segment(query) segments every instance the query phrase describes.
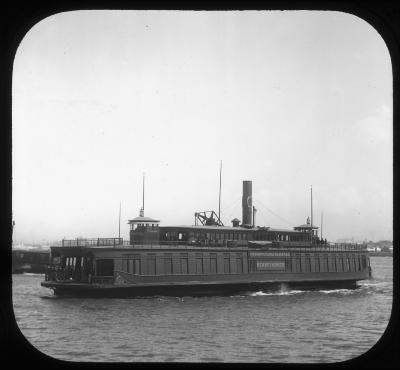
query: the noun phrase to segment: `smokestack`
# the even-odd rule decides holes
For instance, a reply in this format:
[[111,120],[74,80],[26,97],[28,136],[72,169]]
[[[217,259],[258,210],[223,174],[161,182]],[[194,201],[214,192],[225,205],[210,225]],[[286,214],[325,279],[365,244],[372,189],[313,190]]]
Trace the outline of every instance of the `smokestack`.
[[243,181],[243,186],[242,207],[242,225],[246,227],[252,227],[252,181]]

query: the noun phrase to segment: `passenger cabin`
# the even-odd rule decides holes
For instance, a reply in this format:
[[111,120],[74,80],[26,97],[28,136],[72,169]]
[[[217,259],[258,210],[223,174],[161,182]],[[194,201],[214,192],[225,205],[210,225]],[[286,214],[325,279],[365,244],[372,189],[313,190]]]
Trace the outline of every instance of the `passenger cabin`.
[[307,223],[294,227],[294,230],[305,233],[309,236],[308,239],[308,241],[310,241],[314,243],[320,241],[318,237],[318,227],[311,225],[309,216],[308,218],[307,216]]
[[[311,233],[307,225],[303,225],[294,229],[296,230],[278,229],[267,227],[255,227],[251,228],[240,226],[229,227],[229,226],[186,225],[178,226],[159,226],[159,221],[144,216],[140,216],[128,222],[131,224],[130,237],[130,244],[134,246],[147,245],[181,245],[198,246],[221,247],[242,247],[247,246],[249,242],[254,241],[280,242],[297,243],[311,242]],[[315,242],[319,241],[317,236],[314,236]],[[312,228],[317,230],[317,227]]]
[[140,211],[139,216],[133,219],[128,221],[128,223],[130,226],[130,245],[147,245],[151,244],[158,243],[159,239],[159,220],[156,220],[149,217],[144,217],[144,210],[143,207]]

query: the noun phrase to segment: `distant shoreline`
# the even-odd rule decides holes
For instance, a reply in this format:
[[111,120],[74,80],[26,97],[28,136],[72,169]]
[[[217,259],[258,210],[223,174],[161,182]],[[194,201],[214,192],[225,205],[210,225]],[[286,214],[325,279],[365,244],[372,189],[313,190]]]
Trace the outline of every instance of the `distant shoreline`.
[[369,252],[369,255],[373,257],[393,257],[393,253],[391,252]]

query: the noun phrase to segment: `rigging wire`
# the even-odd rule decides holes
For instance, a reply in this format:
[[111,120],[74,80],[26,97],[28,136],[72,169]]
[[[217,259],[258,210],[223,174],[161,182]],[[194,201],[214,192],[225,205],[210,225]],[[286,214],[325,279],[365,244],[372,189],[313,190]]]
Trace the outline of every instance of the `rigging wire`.
[[231,205],[227,207],[227,210],[231,209],[231,211],[229,215],[228,220],[230,220],[232,216],[234,216],[235,211],[236,213],[236,209],[235,209],[240,202],[241,200],[241,196],[240,196],[236,198],[235,199],[234,201],[229,204]]
[[282,217],[277,214],[266,206],[258,199],[257,200],[257,204],[261,204],[261,206],[267,210],[276,217],[280,219],[292,227],[294,227],[294,223],[290,221],[289,221]]

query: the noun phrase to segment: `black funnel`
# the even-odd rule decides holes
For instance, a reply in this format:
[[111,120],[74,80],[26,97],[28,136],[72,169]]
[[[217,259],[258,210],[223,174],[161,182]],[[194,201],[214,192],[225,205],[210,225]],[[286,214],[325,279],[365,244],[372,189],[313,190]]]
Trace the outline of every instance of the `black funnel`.
[[252,211],[253,207],[252,206],[252,181],[243,181],[243,186],[242,207],[242,225],[246,227],[252,227]]

